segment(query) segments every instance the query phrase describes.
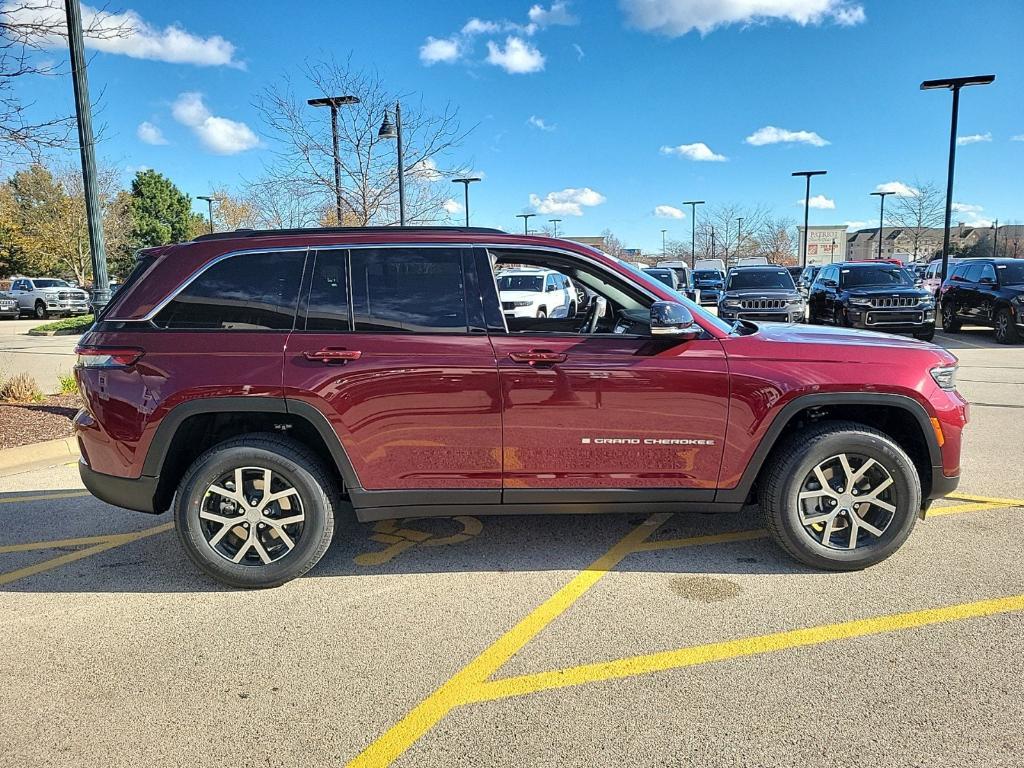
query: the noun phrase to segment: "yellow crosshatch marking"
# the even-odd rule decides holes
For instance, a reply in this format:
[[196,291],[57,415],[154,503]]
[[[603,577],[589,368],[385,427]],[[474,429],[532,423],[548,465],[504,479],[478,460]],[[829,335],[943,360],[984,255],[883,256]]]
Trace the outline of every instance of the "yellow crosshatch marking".
[[390,561],[403,552],[415,546],[440,546],[464,542],[478,535],[484,527],[479,519],[467,516],[456,516],[451,519],[462,526],[462,530],[454,534],[441,537],[429,532],[411,528],[407,525],[399,526],[402,522],[406,524],[412,521],[386,520],[376,523],[371,540],[376,542],[389,545],[386,549],[373,552],[367,552],[356,556],[353,561],[362,566],[378,566]]

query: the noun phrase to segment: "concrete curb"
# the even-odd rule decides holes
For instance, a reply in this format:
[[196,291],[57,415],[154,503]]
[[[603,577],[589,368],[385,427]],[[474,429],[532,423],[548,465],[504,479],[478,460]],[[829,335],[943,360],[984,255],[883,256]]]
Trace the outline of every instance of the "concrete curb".
[[76,459],[79,455],[77,440],[72,437],[36,443],[18,447],[0,450],[0,475],[12,473],[23,467],[37,464],[43,462]]
[[25,335],[46,337],[61,336],[80,336],[84,334],[84,331],[77,329],[63,329],[47,331],[39,331],[34,328],[27,331]]

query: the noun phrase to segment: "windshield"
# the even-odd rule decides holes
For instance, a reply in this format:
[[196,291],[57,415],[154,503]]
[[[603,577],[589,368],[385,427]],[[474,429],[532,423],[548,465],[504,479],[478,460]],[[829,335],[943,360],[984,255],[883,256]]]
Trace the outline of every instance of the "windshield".
[[1011,264],[996,264],[997,273],[1000,284],[1024,284],[1024,263],[1015,263]]
[[654,277],[663,283],[671,287],[673,286],[673,273],[667,269],[646,269],[643,271]]
[[721,280],[722,277],[721,273],[715,270],[696,270],[693,274],[695,280]]
[[65,281],[57,279],[42,279],[33,281],[35,288],[40,289],[69,287]]
[[543,281],[543,277],[538,275],[530,275],[513,274],[509,275],[503,275],[498,278],[498,287],[500,291],[517,291],[538,292],[542,291]]
[[729,277],[728,290],[753,289],[794,289],[795,285],[788,271],[781,269],[779,270],[744,270],[731,273]]
[[912,277],[903,268],[895,266],[877,266],[873,265],[866,267],[841,269],[841,283],[844,288],[873,286],[911,286],[915,283]]

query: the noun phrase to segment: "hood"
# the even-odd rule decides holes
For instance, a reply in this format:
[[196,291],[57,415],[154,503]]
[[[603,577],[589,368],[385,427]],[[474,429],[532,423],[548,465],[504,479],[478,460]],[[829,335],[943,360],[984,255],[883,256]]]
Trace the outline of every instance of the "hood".
[[845,289],[849,296],[857,298],[886,297],[913,297],[926,298],[932,296],[929,292],[921,288],[913,286],[863,286],[847,289]]
[[722,293],[724,297],[736,299],[789,299],[801,297],[799,293],[796,289],[775,289],[753,288],[744,288],[742,289],[730,289]]
[[501,301],[535,301],[543,293],[532,291],[511,290],[499,291],[499,297]]
[[772,323],[757,323],[759,330],[755,336],[767,342],[802,343],[826,346],[869,346],[874,348],[895,349],[930,349],[942,351],[933,344],[902,336],[858,329],[798,324]]

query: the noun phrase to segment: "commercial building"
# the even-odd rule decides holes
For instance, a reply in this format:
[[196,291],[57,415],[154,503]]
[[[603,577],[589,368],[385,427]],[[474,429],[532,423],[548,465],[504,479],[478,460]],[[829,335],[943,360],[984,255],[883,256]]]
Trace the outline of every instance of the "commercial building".
[[[807,249],[807,265],[821,265],[843,260],[846,252],[847,229],[845,225],[808,226]],[[802,258],[804,243],[804,230],[803,226],[798,226],[798,242],[797,259]]]

